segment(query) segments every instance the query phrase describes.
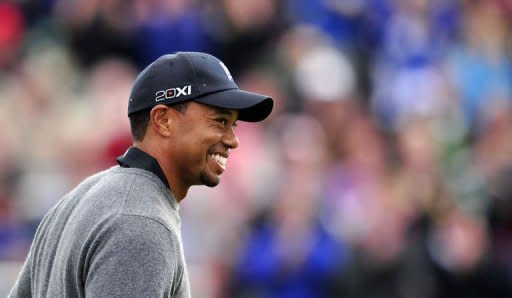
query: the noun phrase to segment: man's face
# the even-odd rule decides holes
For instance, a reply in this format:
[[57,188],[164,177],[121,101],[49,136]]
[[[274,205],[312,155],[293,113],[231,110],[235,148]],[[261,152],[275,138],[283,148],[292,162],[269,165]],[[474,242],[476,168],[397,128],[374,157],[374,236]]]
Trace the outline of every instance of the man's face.
[[232,110],[220,109],[198,103],[192,101],[188,105],[185,111],[179,114],[176,120],[176,136],[171,144],[173,155],[171,157],[175,162],[176,166],[175,173],[185,185],[194,185],[203,184],[212,187],[217,185],[220,181],[220,176],[226,168],[228,158],[229,150],[238,147],[239,141],[234,132],[238,115],[238,111]]

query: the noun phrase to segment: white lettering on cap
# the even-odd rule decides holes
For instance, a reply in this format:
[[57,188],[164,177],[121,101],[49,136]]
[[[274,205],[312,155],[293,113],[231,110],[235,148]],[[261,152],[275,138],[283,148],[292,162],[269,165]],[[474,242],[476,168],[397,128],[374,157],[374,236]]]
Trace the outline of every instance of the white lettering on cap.
[[187,86],[165,89],[167,90],[160,90],[156,92],[155,102],[156,101],[161,101],[167,99],[176,98],[182,96],[187,96],[191,94],[191,85],[185,85]]
[[228,78],[232,81],[233,81],[233,79],[228,69],[224,64],[223,62],[219,61],[219,63],[224,70]]

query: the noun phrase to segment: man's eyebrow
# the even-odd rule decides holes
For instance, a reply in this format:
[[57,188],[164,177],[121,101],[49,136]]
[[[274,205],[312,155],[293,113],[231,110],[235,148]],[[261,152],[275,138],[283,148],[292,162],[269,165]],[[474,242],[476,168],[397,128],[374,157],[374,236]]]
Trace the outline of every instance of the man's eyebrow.
[[214,114],[218,114],[223,115],[232,116],[236,114],[236,112],[232,110],[217,108],[216,107]]

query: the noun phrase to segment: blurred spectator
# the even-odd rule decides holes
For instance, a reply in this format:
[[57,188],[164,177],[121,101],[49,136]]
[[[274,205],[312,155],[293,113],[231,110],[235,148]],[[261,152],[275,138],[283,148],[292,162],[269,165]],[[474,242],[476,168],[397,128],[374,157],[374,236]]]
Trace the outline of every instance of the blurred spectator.
[[445,25],[442,18],[436,16],[453,7],[448,5],[454,1],[443,2],[419,0],[410,1],[395,0],[395,11],[385,25],[380,50],[375,53],[375,63],[371,75],[373,83],[372,107],[381,126],[386,129],[393,130],[400,129],[411,117],[435,115],[440,112],[440,102],[444,96],[445,88],[443,84],[444,79],[439,69],[442,56],[455,40],[447,38],[454,36],[445,30],[454,29]]
[[323,127],[327,136],[328,156],[333,159],[337,159],[335,147],[338,140],[338,136],[340,128],[345,126],[350,119],[356,95],[355,76],[353,68],[345,55],[327,44],[316,46],[306,50],[302,55],[294,70],[295,84],[298,92],[304,101],[304,111],[309,114],[313,115]]
[[133,1],[121,1],[117,0],[109,1],[103,1],[95,0],[91,1],[75,0],[71,1],[63,0],[56,0],[54,7],[54,14],[56,19],[61,22],[69,37],[70,44],[74,54],[82,65],[86,66],[90,66],[99,60],[111,56],[116,56],[130,59],[134,59],[133,36],[132,32],[137,20],[132,9]]
[[455,212],[434,226],[429,243],[429,250],[434,264],[437,286],[437,292],[436,297],[510,297],[510,286],[509,275],[502,263],[497,263],[495,259],[488,256],[488,233],[483,223],[477,219],[466,216],[457,212]]
[[456,45],[451,53],[447,58],[447,67],[450,78],[460,97],[465,119],[474,132],[478,132],[483,121],[481,111],[486,111],[486,106],[491,105],[493,101],[503,99],[509,101],[512,96],[511,82],[512,74],[512,66],[507,47],[507,41],[510,36],[509,21],[506,17],[504,10],[498,5],[499,1],[465,1],[463,39],[461,43]]
[[[502,265],[508,273],[512,268],[512,256],[509,251],[512,247],[512,216],[512,208],[511,185],[509,181],[511,173],[511,165],[506,165],[489,180],[489,192],[492,199],[487,212],[488,217],[489,243],[489,260]],[[508,286],[511,286],[509,282]]]
[[355,49],[357,45],[362,23],[362,17],[365,11],[366,1],[362,0],[337,1],[327,0],[315,1],[303,0],[298,1],[285,1],[288,17],[293,24],[309,24],[320,29],[336,41],[337,45],[348,50]]
[[[321,185],[322,168],[325,164],[324,154],[325,142],[321,126],[315,121],[302,116],[297,117],[291,116],[284,119],[280,128],[283,153],[285,160],[283,176],[276,199],[270,204],[268,209],[259,216],[249,231],[245,242],[242,246],[232,277],[231,296],[238,297],[307,297],[338,297],[335,281],[337,276],[341,274],[347,253],[347,248],[337,241],[325,231],[317,216],[320,201],[318,196]],[[312,139],[316,141],[314,147],[310,147]]]
[[258,64],[260,56],[266,51],[272,51],[276,41],[284,31],[286,23],[282,18],[280,1],[274,0],[220,0],[213,5],[209,2],[210,5],[206,4],[208,8],[208,20],[213,26],[209,27],[208,31],[214,43],[214,52],[229,68],[235,77],[242,72],[243,68],[250,67]]
[[136,70],[132,65],[121,60],[111,58],[98,63],[90,70],[88,82],[84,87],[87,91],[87,98],[80,99],[92,103],[94,111],[92,117],[89,121],[93,121],[97,125],[104,128],[95,134],[98,139],[94,141],[100,148],[98,149],[102,155],[95,157],[101,162],[100,167],[107,165],[115,165],[114,159],[123,154],[131,144],[131,136],[129,122],[127,118],[128,103],[126,99],[126,94],[129,94],[136,76]]
[[194,0],[177,0],[171,1],[155,0],[147,1],[135,0],[133,6],[133,12],[135,21],[134,30],[134,41],[133,48],[136,59],[139,66],[143,67],[160,56],[167,53],[178,51],[203,51],[210,52],[214,50],[212,43],[211,38],[208,34],[208,26],[205,20],[205,13],[200,1]]
[[0,71],[1,71],[12,63],[18,57],[25,32],[25,19],[20,8],[17,6],[8,2],[2,2],[0,5]]

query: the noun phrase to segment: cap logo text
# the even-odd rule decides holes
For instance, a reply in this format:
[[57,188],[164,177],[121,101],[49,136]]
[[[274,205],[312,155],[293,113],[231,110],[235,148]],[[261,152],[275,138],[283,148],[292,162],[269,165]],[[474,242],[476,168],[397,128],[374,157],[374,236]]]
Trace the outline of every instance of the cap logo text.
[[185,85],[187,86],[165,89],[167,90],[161,90],[157,91],[155,95],[156,95],[155,100],[156,102],[161,101],[167,99],[177,98],[181,96],[186,96],[191,94],[191,85]]
[[219,63],[223,69],[227,76],[232,82],[233,80],[233,78],[228,69],[223,62],[219,61]]

